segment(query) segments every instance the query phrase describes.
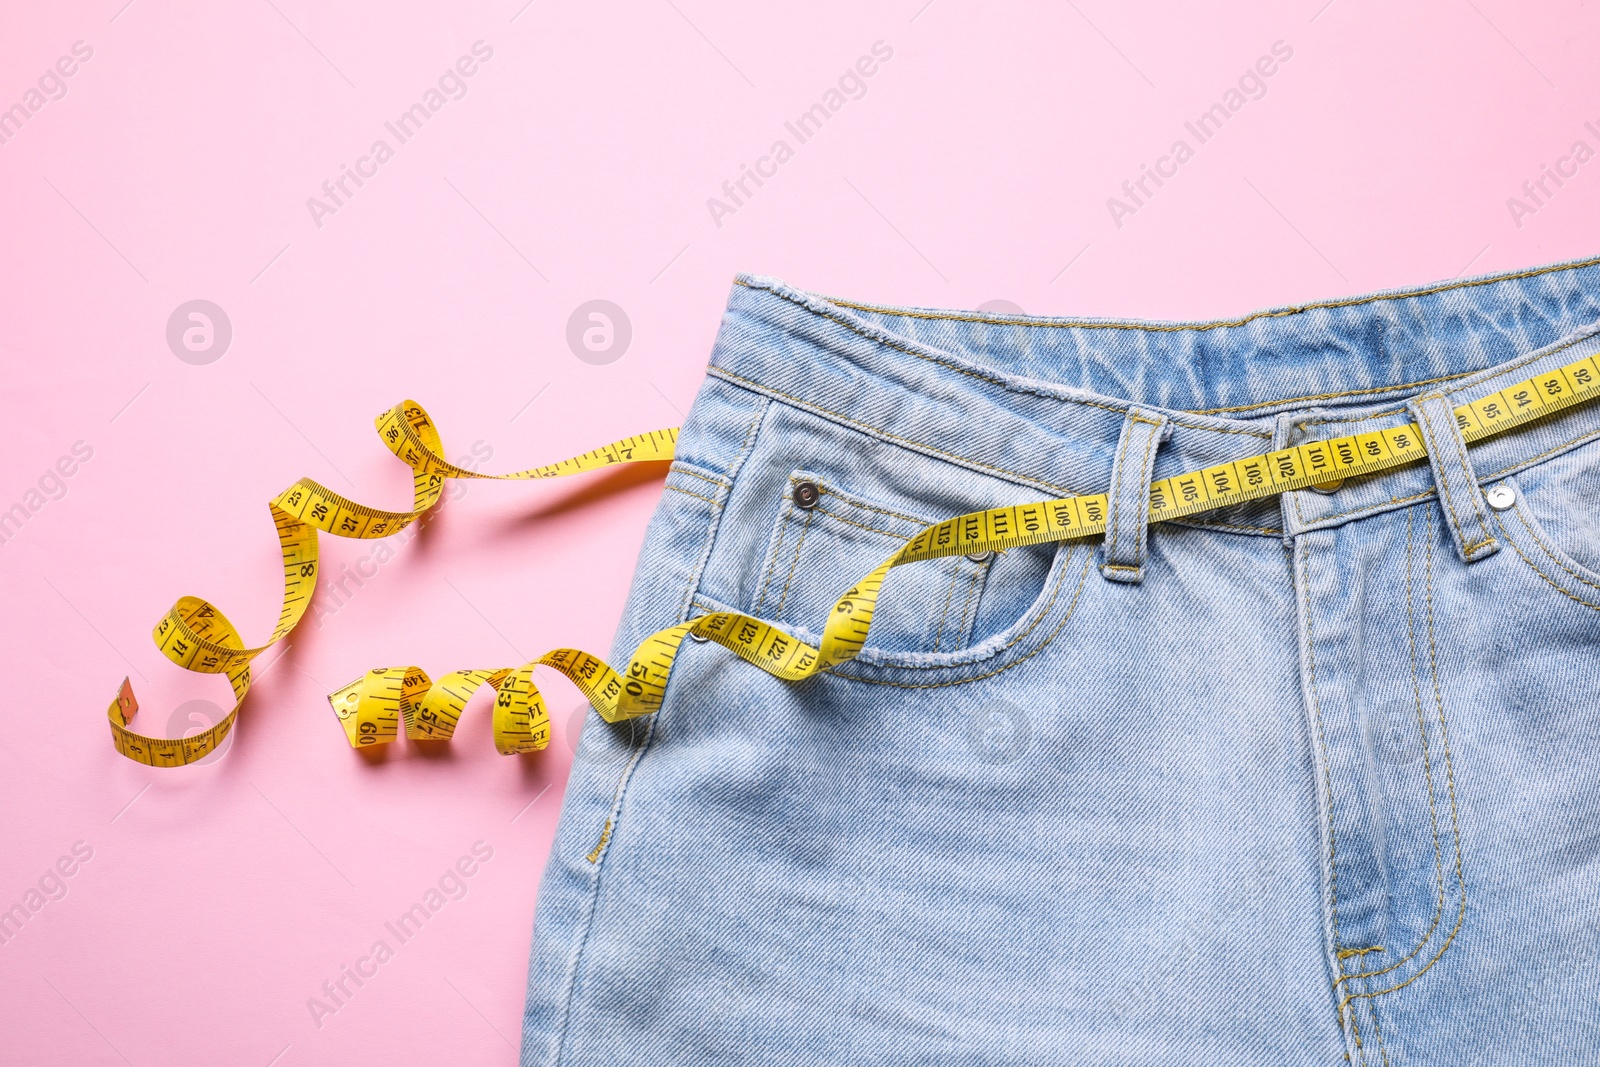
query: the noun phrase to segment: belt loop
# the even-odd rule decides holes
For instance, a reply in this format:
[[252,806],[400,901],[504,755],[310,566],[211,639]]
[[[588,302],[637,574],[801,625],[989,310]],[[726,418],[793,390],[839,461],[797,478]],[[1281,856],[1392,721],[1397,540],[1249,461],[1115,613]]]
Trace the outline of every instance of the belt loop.
[[1171,427],[1168,417],[1159,413],[1146,413],[1130,407],[1120,435],[1108,493],[1107,529],[1102,549],[1101,573],[1108,580],[1127,583],[1142,582],[1148,527],[1151,480],[1157,444],[1171,436]]
[[1470,563],[1494,554],[1501,546],[1491,532],[1488,523],[1488,506],[1469,458],[1467,448],[1451,405],[1443,394],[1431,393],[1409,399],[1406,404],[1421,432],[1422,442],[1427,451],[1445,520],[1450,529],[1459,559]]

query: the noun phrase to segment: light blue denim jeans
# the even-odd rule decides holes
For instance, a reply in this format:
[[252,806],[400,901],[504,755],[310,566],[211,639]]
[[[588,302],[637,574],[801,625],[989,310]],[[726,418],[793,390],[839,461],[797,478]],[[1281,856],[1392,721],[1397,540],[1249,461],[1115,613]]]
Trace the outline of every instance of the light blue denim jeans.
[[[815,643],[833,600],[924,525],[965,511],[1111,489],[1112,532],[1102,539],[921,563],[893,571],[862,656],[804,684],[778,682],[714,643],[684,645],[659,714],[616,727],[587,716],[538,904],[521,1058],[524,1067],[760,1065],[1523,1065],[1600,1063],[1600,407],[1579,407],[1466,449],[1449,409],[1600,350],[1600,259],[1194,324],[1043,318],[856,304],[741,275],[648,533],[611,662],[622,663],[645,635],[699,613],[735,608],[771,620]],[[1424,427],[1431,461],[1150,528],[1143,519],[1149,481],[1282,446],[1411,422]]]

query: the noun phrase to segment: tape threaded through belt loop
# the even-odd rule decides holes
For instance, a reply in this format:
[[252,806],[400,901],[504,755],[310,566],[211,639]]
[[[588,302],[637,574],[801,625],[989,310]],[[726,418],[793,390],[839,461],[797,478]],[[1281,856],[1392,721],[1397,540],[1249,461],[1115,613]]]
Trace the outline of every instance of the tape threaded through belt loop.
[[1435,392],[1410,399],[1406,406],[1416,420],[1423,437],[1443,513],[1459,558],[1468,564],[1499,552],[1501,546],[1490,531],[1487,517],[1489,508],[1468,455],[1460,424],[1443,394]]
[[[375,668],[328,696],[350,743],[356,749],[393,741],[402,723],[410,739],[448,740],[470,696],[486,684],[494,690],[493,724],[496,749],[505,755],[542,749],[549,741],[549,713],[531,675],[536,666],[548,665],[571,680],[605,719],[614,722],[650,714],[661,706],[677,650],[691,634],[716,642],[772,676],[789,682],[810,678],[855,657],[864,647],[883,582],[891,569],[918,561],[1093,537],[1105,533],[1111,509],[1106,492],[989,509],[947,519],[924,529],[839,597],[825,622],[819,647],[812,647],[771,623],[739,612],[713,612],[645,637],[619,672],[598,656],[573,648],[558,648],[520,666],[456,670],[435,681],[415,666]],[[221,611],[198,597],[181,597],[152,634],[164,656],[186,670],[227,676],[237,702],[213,728],[189,738],[165,739],[136,735],[127,725],[139,707],[126,678],[107,711],[115,746],[126,757],[153,766],[183,766],[203,759],[230,733],[250,686],[250,662],[299,625],[316,587],[318,531],[344,537],[376,538],[400,531],[438,502],[447,479],[531,480],[561,477],[624,463],[671,460],[677,440],[675,428],[638,435],[547,466],[501,475],[480,474],[447,462],[438,432],[421,406],[406,400],[375,419],[383,443],[414,472],[414,505],[408,512],[390,512],[355,503],[306,478],[283,491],[269,504],[282,548],[285,594],[278,622],[266,644],[249,649]],[[1130,412],[1127,430],[1139,432],[1141,475],[1112,479],[1118,502],[1148,485],[1147,523],[1173,520],[1336,480],[1369,474],[1429,460],[1440,482],[1463,558],[1478,558],[1497,547],[1483,523],[1483,502],[1466,455],[1466,445],[1600,396],[1600,361],[1586,357],[1451,410],[1437,393],[1412,404],[1418,423],[1283,448],[1150,482],[1150,464],[1162,428],[1155,416]],[[1144,558],[1118,508],[1106,567],[1141,566]],[[1124,442],[1130,458],[1138,444]]]
[[1107,529],[1102,548],[1101,574],[1108,580],[1132,584],[1142,582],[1149,523],[1150,482],[1158,446],[1171,435],[1171,423],[1167,416],[1159,412],[1145,412],[1132,407],[1127,413],[1114,460],[1108,496]]

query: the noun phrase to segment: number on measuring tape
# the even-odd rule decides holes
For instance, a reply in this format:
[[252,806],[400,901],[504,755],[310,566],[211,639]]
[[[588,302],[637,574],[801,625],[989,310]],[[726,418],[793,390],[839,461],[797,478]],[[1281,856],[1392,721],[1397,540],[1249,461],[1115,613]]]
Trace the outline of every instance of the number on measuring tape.
[[[661,706],[676,657],[691,636],[720,645],[777,678],[795,682],[825,672],[859,654],[865,643],[885,578],[892,568],[935,558],[1090,538],[1105,533],[1109,497],[1100,493],[998,508],[958,516],[927,527],[840,597],[825,621],[817,648],[763,620],[731,611],[708,614],[651,635],[639,644],[620,673],[597,656],[570,647],[554,650],[516,668],[454,670],[436,683],[418,667],[375,668],[328,696],[352,748],[388,743],[403,730],[409,739],[449,740],[468,700],[485,684],[494,690],[493,731],[497,751],[507,755],[543,749],[549,741],[549,714],[531,672],[545,665],[568,677],[606,720],[614,722],[652,713]],[[235,705],[214,727],[184,739],[150,738],[127,729],[139,706],[127,679],[107,709],[115,746],[126,757],[153,766],[180,766],[201,760],[229,736],[251,685],[250,662],[298,626],[312,598],[318,575],[317,532],[365,540],[400,532],[438,503],[447,479],[533,480],[568,476],[619,464],[672,460],[677,438],[675,428],[637,435],[557,463],[508,474],[484,475],[447,462],[437,429],[422,407],[407,399],[375,419],[382,443],[414,471],[414,499],[410,511],[392,512],[356,504],[310,479],[301,479],[269,502],[283,557],[284,597],[277,624],[265,644],[247,648],[232,624],[216,607],[195,597],[181,597],[151,632],[159,649],[180,668],[227,677]],[[1418,426],[1408,425],[1300,445],[1172,476],[1150,484],[1148,521],[1161,522],[1330,481],[1342,472],[1373,473],[1427,458]],[[1587,357],[1453,409],[1462,437],[1470,444],[1600,395],[1600,363]]]

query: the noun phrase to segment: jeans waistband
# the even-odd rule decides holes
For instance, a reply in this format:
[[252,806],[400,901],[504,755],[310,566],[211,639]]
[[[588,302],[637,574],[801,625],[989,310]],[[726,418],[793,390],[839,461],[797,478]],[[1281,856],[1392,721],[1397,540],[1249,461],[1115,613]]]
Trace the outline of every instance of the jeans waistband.
[[[1106,491],[1115,453],[1130,410],[1158,412],[1171,421],[1170,436],[1160,445],[1151,477],[1156,479],[1309,440],[1325,439],[1413,422],[1405,401],[1439,393],[1458,406],[1600,350],[1600,262],[1599,257],[1502,274],[1260,311],[1228,321],[1174,322],[1045,317],[864,304],[801,291],[772,278],[743,274],[736,277],[708,373],[887,441],[1057,496]],[[1410,503],[1433,493],[1433,476],[1426,464],[1356,479],[1328,495],[1305,491],[1199,518],[1199,523],[1273,535],[1317,528]],[[1577,407],[1471,448],[1478,480],[1486,482],[1600,435],[1600,406]]]

